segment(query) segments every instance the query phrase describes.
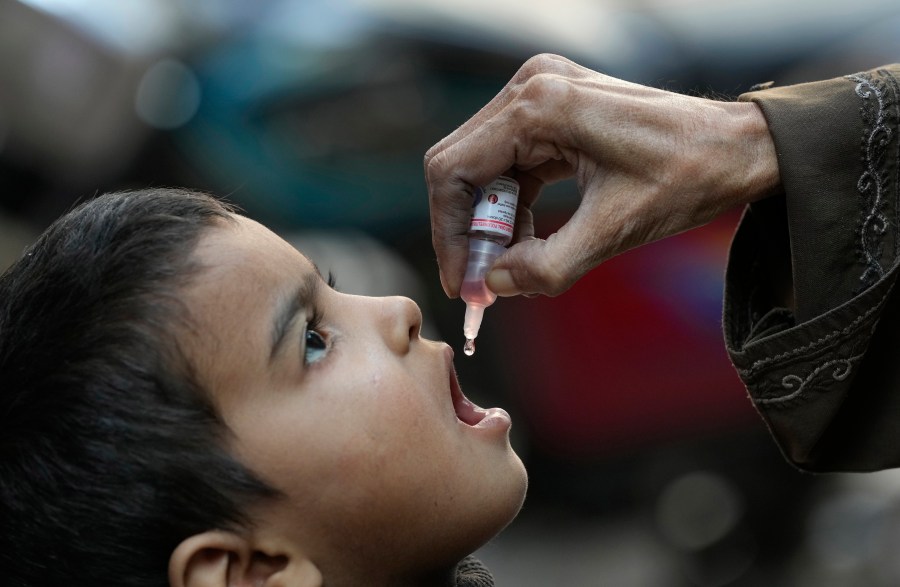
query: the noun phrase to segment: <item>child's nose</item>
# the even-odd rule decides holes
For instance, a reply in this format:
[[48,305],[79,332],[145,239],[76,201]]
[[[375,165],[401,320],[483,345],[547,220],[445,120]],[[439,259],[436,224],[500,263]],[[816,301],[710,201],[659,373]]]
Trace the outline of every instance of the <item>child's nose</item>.
[[382,310],[381,314],[383,322],[382,326],[387,344],[394,352],[401,354],[408,352],[410,343],[419,337],[423,320],[421,312],[417,304],[410,298],[395,296],[382,298]]

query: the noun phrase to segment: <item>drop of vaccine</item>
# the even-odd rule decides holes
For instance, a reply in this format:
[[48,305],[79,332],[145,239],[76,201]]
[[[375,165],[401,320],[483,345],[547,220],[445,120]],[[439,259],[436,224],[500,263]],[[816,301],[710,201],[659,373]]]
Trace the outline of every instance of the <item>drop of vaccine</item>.
[[474,339],[467,338],[464,347],[464,353],[468,356],[474,355],[475,351],[475,343]]

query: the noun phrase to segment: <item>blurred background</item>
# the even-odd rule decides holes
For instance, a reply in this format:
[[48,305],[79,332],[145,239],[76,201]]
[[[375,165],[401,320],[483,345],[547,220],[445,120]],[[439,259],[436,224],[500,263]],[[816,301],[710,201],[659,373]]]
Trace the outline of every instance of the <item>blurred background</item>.
[[[446,339],[461,351],[463,304],[441,294],[432,247],[421,161],[425,151],[489,101],[530,55],[551,51],[616,77],[681,92],[730,98],[763,81],[786,84],[848,74],[900,59],[900,4],[895,0],[555,0],[453,0],[0,0],[0,267],[8,266],[46,225],[76,202],[107,190],[172,185],[208,190],[233,202],[289,239],[337,276],[338,289],[353,293],[409,295],[424,308],[427,335]],[[900,474],[813,476],[797,472],[782,459],[727,361],[720,331],[722,277],[728,244],[739,210],[708,226],[628,253],[601,266],[559,299],[501,300],[487,312],[475,357],[456,359],[463,387],[477,404],[505,406],[514,418],[514,444],[531,472],[530,496],[518,521],[479,552],[502,586],[891,586],[900,584],[900,560],[891,552],[900,534]],[[578,202],[571,183],[549,188],[538,207],[538,229],[544,237],[565,222]]]

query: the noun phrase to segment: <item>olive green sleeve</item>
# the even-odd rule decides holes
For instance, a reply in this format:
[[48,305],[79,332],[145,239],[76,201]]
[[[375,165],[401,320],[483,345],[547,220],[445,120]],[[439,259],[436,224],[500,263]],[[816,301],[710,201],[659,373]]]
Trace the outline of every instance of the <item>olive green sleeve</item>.
[[766,117],[777,151],[783,193],[748,206],[733,242],[726,277],[724,328],[729,353],[754,403],[788,460],[807,470],[871,470],[900,466],[900,299],[894,291],[900,245],[900,65],[891,65],[834,79],[752,92],[739,97],[757,103]]

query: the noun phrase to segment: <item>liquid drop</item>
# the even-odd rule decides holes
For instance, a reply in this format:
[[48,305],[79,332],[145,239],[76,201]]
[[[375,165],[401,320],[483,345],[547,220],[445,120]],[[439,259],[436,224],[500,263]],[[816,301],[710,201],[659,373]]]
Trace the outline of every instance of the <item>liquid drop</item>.
[[474,355],[475,351],[475,343],[474,339],[467,338],[464,347],[464,353],[468,356]]

